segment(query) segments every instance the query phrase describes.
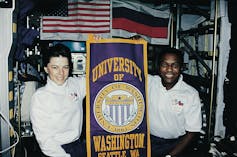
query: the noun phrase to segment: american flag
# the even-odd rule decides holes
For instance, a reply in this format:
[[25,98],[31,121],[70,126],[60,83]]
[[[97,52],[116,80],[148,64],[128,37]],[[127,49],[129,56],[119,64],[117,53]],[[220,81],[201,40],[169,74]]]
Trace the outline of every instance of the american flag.
[[110,0],[68,0],[68,8],[63,10],[67,10],[67,14],[65,14],[65,11],[57,10],[59,16],[43,16],[41,22],[41,35],[40,33],[41,40],[77,40],[85,41],[89,33],[106,35],[110,35],[110,24],[111,20],[110,16],[111,8]]

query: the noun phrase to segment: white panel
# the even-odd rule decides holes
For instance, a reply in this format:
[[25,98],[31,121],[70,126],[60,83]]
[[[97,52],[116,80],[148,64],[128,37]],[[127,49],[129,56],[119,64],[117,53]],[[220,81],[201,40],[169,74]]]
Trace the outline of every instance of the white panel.
[[[9,106],[8,91],[9,93],[8,84],[8,57],[11,47],[13,39],[12,34],[12,18],[13,8],[0,8],[0,75],[1,73],[0,80],[0,87],[1,91],[0,98],[0,109],[4,116],[9,119]],[[2,118],[0,121],[0,140],[1,148],[4,149],[10,146],[9,126],[8,125]],[[4,157],[10,157],[10,151],[1,155]]]

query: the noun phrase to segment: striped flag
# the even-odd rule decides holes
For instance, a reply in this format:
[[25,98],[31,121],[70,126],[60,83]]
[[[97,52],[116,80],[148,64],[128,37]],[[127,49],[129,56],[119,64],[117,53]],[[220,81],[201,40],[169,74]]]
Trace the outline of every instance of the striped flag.
[[149,42],[149,43],[154,44],[168,45],[169,43],[169,33],[170,19],[170,15],[169,6],[167,5],[160,6],[156,7],[156,6],[134,1],[120,0],[113,0],[112,6],[113,8],[112,13],[113,11],[112,17],[113,15],[112,26],[112,36],[115,36],[127,38],[131,37],[135,35],[139,35]]
[[[95,34],[99,34],[103,37],[110,37],[110,26],[111,22],[110,17],[111,7],[110,0],[68,0],[68,8],[63,10],[58,10],[58,16],[54,15],[55,16],[43,16],[41,19],[41,25],[40,36],[41,40],[70,40],[83,41],[87,40],[87,35],[91,33]],[[67,11],[67,13],[64,12]]]

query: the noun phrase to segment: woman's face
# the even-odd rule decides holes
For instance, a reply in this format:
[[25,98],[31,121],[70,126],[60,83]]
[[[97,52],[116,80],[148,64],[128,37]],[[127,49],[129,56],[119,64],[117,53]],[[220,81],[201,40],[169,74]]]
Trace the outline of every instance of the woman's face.
[[68,58],[60,56],[58,57],[53,57],[51,58],[49,64],[48,62],[47,67],[44,67],[45,72],[47,73],[50,79],[58,85],[60,85],[64,84],[64,83],[68,77],[69,75],[69,68],[70,70]]

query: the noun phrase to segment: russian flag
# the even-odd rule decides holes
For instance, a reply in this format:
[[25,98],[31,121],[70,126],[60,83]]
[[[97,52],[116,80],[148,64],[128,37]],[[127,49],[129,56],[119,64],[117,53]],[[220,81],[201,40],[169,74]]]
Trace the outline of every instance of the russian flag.
[[112,36],[122,37],[127,38],[137,35],[139,35],[152,44],[168,45],[169,43],[169,35],[170,17],[169,5],[158,6],[150,5],[143,3],[134,1],[118,0],[113,0],[112,9]]

